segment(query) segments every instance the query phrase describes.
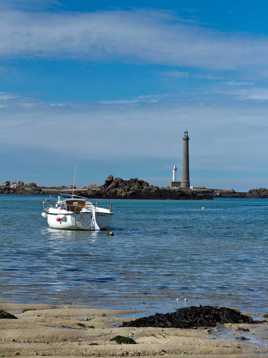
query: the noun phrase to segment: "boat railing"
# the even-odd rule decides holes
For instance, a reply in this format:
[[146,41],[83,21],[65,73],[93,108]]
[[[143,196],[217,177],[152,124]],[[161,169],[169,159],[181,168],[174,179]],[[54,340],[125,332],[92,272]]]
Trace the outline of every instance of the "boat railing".
[[47,211],[52,204],[54,204],[55,200],[58,202],[63,201],[66,199],[81,199],[86,200],[86,206],[90,207],[94,206],[95,208],[99,206],[99,207],[108,208],[112,213],[112,204],[111,200],[107,201],[107,205],[104,205],[104,203],[98,203],[100,202],[96,200],[94,201],[90,201],[89,198],[83,196],[68,194],[61,193],[55,199],[55,196],[50,196],[42,202],[44,211]]
[[50,208],[49,207],[55,199],[54,197],[50,196],[49,197],[42,201],[43,209],[45,211],[46,211]]

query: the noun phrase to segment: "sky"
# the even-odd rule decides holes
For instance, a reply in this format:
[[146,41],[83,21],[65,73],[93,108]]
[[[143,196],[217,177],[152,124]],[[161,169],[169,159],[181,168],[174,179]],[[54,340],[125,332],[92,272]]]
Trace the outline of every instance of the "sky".
[[259,187],[268,187],[268,23],[267,19],[268,3],[263,0],[227,0],[223,1],[207,0],[121,0],[0,0],[0,151],[1,181],[10,180],[34,181],[44,185],[71,184],[75,167],[77,185],[101,184],[109,174],[125,178],[138,177],[157,185],[167,185],[171,179],[171,168],[175,162],[180,176],[183,131],[188,130],[190,135],[191,185],[242,190]]

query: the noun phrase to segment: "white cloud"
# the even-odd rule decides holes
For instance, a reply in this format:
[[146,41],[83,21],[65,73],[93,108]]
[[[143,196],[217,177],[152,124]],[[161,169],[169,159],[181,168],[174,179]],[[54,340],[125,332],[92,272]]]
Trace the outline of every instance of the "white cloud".
[[122,105],[141,104],[150,104],[148,103],[154,104],[158,103],[164,100],[165,99],[171,99],[172,97],[171,95],[167,94],[163,94],[159,95],[150,95],[138,96],[134,98],[127,99],[111,100],[102,100],[98,102],[99,104],[106,105]]
[[[179,79],[184,78],[195,79],[199,79],[209,81],[219,81],[223,82],[224,81],[226,85],[233,85],[236,83],[242,83],[242,81],[232,81],[226,82],[226,77],[223,75],[215,74],[215,72],[207,73],[207,71],[205,72],[200,72],[196,73],[194,72],[189,72],[177,70],[170,70],[172,71],[168,71],[162,72],[162,76],[168,78]],[[243,82],[248,84],[250,83],[248,82]]]
[[12,111],[21,110],[22,108],[26,109],[30,109],[36,107],[40,108],[45,105],[40,101],[34,99],[21,96],[18,95],[13,93],[5,92],[0,92],[0,109],[8,109]]
[[251,86],[255,83],[247,81],[245,81],[233,80],[229,80],[231,81],[225,81],[224,84],[231,87],[244,87]]
[[170,78],[180,79],[181,78],[187,78],[191,75],[187,72],[181,71],[167,71],[163,73],[163,76]]
[[[56,108],[43,104],[30,109],[21,107],[21,111],[9,109],[0,116],[0,143],[5,144],[25,146],[29,145],[41,149],[52,150],[66,154],[75,154],[79,158],[104,159],[109,152],[109,157],[126,159],[135,156],[161,158],[178,158],[180,137],[184,130],[188,128],[193,138],[191,142],[197,167],[208,166],[220,168],[224,165],[228,167],[243,165],[247,168],[249,159],[254,160],[253,164],[265,160],[266,134],[268,127],[266,119],[268,115],[268,108],[251,109],[247,108],[232,107],[226,108],[219,105],[212,106],[206,105],[202,106],[181,104],[174,103],[148,103],[117,105],[102,105],[98,104],[81,107],[60,107]],[[248,141],[250,136],[250,143],[256,144],[249,148]]]
[[248,101],[267,102],[268,100],[268,88],[263,88],[254,87],[250,88],[234,89],[230,91],[223,91],[223,94],[227,94],[235,97],[243,101]]
[[14,100],[18,97],[13,94],[8,93],[4,92],[0,92],[0,102],[5,102],[9,101]]
[[155,13],[127,11],[101,12],[81,14],[52,13],[31,13],[11,11],[0,11],[0,57],[22,56],[29,57],[56,57],[83,58],[88,60],[113,58],[131,62],[140,61],[159,64],[187,66],[203,68],[222,69],[235,69],[247,67],[251,68],[257,66],[267,69],[268,43],[267,38],[227,34],[217,32],[181,22],[169,15],[162,13]]
[[3,0],[0,4],[0,9],[23,9],[27,10],[36,9],[43,9],[51,5],[60,5],[61,1],[62,0]]

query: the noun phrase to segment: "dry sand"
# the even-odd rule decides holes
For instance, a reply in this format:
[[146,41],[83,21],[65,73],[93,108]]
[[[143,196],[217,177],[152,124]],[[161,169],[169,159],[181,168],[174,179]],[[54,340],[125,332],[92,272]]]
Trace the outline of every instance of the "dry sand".
[[[219,358],[227,357],[231,358],[240,357],[248,358],[261,357],[268,357],[268,323],[252,325],[227,325],[223,327],[210,329],[174,329],[150,328],[119,328],[120,324],[131,311],[113,311],[70,306],[28,305],[0,304],[0,308],[17,316],[18,320],[6,320],[0,319],[0,357],[11,357],[15,356],[28,357],[44,356],[55,357],[137,357],[202,357]],[[117,335],[132,337],[138,344],[120,345],[109,340]]]

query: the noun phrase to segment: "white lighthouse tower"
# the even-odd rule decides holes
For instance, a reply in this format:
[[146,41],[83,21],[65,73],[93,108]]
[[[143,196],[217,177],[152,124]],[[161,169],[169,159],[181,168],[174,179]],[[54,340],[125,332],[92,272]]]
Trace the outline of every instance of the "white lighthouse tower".
[[172,171],[172,181],[173,183],[176,182],[177,168],[175,164],[174,165]]
[[177,181],[177,171],[178,169],[176,165],[174,164],[172,168],[172,180],[170,186],[170,187],[174,189],[178,189],[180,186],[180,182]]

